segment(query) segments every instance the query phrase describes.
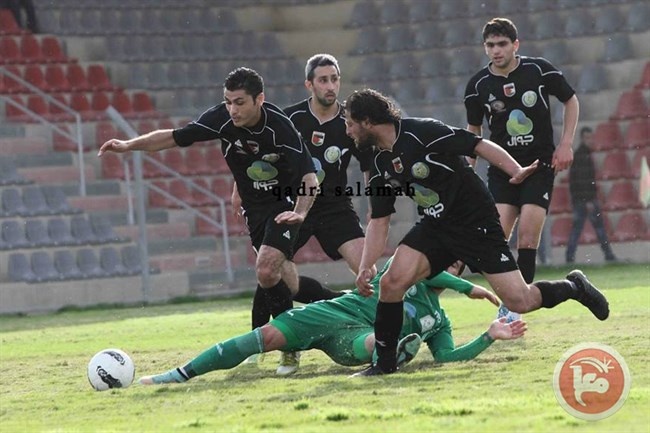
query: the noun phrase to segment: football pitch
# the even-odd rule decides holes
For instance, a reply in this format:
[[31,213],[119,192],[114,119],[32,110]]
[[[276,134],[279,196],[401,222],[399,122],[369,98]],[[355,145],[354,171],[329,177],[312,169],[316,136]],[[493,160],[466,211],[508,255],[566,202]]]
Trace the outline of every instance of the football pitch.
[[[582,268],[592,281],[602,289],[610,301],[611,315],[607,321],[600,322],[578,303],[568,302],[552,310],[544,310],[524,315],[529,327],[526,337],[517,341],[498,341],[472,362],[435,365],[426,346],[401,373],[383,377],[349,379],[348,375],[359,370],[336,365],[318,350],[303,353],[299,371],[290,378],[275,377],[279,353],[268,353],[259,368],[242,366],[229,370],[208,373],[185,384],[147,387],[134,383],[130,388],[95,392],[86,381],[86,366],[93,353],[112,346],[126,351],[136,364],[136,377],[160,372],[183,364],[212,344],[250,330],[250,298],[119,309],[95,309],[26,317],[0,316],[0,432],[351,432],[649,432],[650,428],[650,270],[649,264]],[[552,386],[553,371],[560,356],[575,344],[594,341],[611,346],[624,356],[633,381],[626,402],[618,412],[604,420],[592,422],[577,419],[565,412],[556,401]],[[487,301],[474,301],[452,293],[444,293],[440,301],[452,320],[456,345],[464,343],[485,331],[497,312]],[[540,269],[538,279],[551,279],[566,274],[567,268]]]

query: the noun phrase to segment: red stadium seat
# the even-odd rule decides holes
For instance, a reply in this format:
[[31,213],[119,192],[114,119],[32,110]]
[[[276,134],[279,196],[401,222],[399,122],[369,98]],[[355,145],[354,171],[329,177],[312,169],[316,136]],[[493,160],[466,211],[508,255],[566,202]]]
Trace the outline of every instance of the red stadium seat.
[[167,150],[163,152],[163,163],[173,170],[179,173],[184,174],[189,174],[185,162],[184,155],[182,150],[178,148],[173,148]]
[[[169,175],[153,163],[143,158],[143,176],[146,178],[151,178],[164,177]],[[148,156],[164,164],[160,151],[146,156]]]
[[567,186],[561,185],[556,185],[553,190],[551,203],[549,210],[551,214],[559,214],[569,212],[571,212],[572,208],[569,189]]
[[89,91],[91,88],[88,83],[86,73],[83,67],[77,64],[71,64],[67,66],[66,75],[72,91]]
[[650,88],[650,62],[647,62],[642,73],[642,74],[641,78],[639,82],[635,87],[641,89],[646,89]]
[[[191,190],[193,196],[192,203],[196,206],[213,206],[217,204],[216,200],[212,199],[206,194],[195,188]],[[210,191],[210,186],[208,182],[205,178],[193,180],[197,185],[209,191]]]
[[[11,94],[18,93],[22,93],[27,90],[21,83],[7,75],[3,73],[3,81],[5,92]],[[6,70],[15,75],[22,78],[22,73],[18,67],[14,65],[5,66]]]
[[551,230],[551,241],[553,246],[566,246],[572,227],[572,223],[573,219],[572,216],[568,216],[564,217],[554,218],[553,219]]
[[158,129],[174,129],[177,127],[176,126],[172,120],[168,118],[163,118],[165,119],[160,119],[158,125]]
[[136,126],[136,130],[139,134],[143,134],[151,132],[157,129],[158,129],[154,123],[150,120],[144,120],[139,122],[138,122]]
[[[6,116],[9,120],[18,122],[24,120],[27,115],[24,111],[15,106],[10,103],[6,103],[5,108],[5,112]],[[21,106],[26,107],[25,100],[24,102],[23,98],[17,95],[13,95],[10,99]]]
[[640,204],[638,193],[633,183],[629,181],[616,182],[611,188],[605,200],[602,204],[603,210],[612,211],[630,209],[641,208],[641,202]]
[[192,146],[185,149],[185,158],[186,168],[189,174],[196,175],[201,175],[210,174],[215,172],[214,168],[210,166],[210,164],[205,156],[204,149],[198,146]]
[[[27,102],[27,106],[29,110],[38,115],[45,118],[49,118],[49,108],[48,104],[42,96],[38,95],[29,95]],[[31,116],[25,121],[33,122],[37,122],[37,120]]]
[[[191,189],[184,180],[178,179],[172,179],[169,183],[168,191],[176,198],[192,206],[194,205],[194,197],[192,193]],[[177,208],[181,208],[182,206],[174,202],[170,201],[170,207]]]
[[102,172],[104,178],[115,179],[125,179],[125,173],[122,159],[121,155],[109,152],[102,155],[100,159]]
[[646,116],[650,113],[643,94],[640,90],[632,90],[623,93],[619,99],[616,111],[612,117],[612,119],[618,120],[638,118],[642,118]]
[[106,110],[111,104],[111,101],[109,97],[105,92],[100,91],[96,91],[91,94],[91,108],[93,111],[102,112]]
[[634,149],[650,145],[650,120],[646,119],[637,119],[630,122],[626,131],[623,146],[626,149]]
[[57,64],[53,64],[46,67],[44,77],[46,85],[47,92],[67,92],[71,91],[71,87],[64,70],[62,66]]
[[119,113],[125,117],[129,118],[133,117],[133,110],[130,98],[128,94],[120,90],[113,93],[112,100],[111,104]]
[[626,153],[623,151],[618,151],[607,154],[600,169],[597,169],[597,178],[601,180],[608,180],[624,178],[631,178],[632,176],[631,168]]
[[25,31],[21,29],[16,21],[14,16],[12,12],[8,9],[0,9],[0,35],[19,35],[25,32]]
[[650,240],[650,233],[642,212],[636,211],[630,211],[621,216],[612,235],[612,240],[615,242],[622,242],[635,241]]
[[45,89],[46,85],[44,75],[40,65],[27,65],[25,68],[23,77],[27,82],[40,89]]
[[212,173],[218,174],[226,173],[230,173],[229,168],[222,153],[220,148],[216,145],[207,147],[205,157],[208,163],[212,168]]
[[70,107],[74,110],[80,113],[81,117],[85,120],[94,120],[94,113],[91,109],[90,103],[85,93],[72,93],[70,100]]
[[[66,136],[61,134],[57,131],[53,131],[52,136],[53,149],[56,151],[73,152],[77,152],[78,150],[77,143]],[[57,125],[61,128],[65,130],[69,133],[71,132],[69,127],[66,125]]]
[[42,38],[41,45],[41,49],[45,62],[50,63],[64,63],[69,61],[68,57],[65,54],[57,38],[53,36],[46,36]]
[[95,127],[95,139],[97,148],[99,148],[102,144],[111,139],[127,139],[126,135],[115,127],[111,122],[98,122]]
[[632,161],[632,176],[635,180],[640,178],[641,162],[644,156],[648,164],[650,165],[650,147],[645,147],[647,148],[639,149],[634,155]]
[[35,36],[30,34],[26,34],[21,37],[20,44],[20,48],[22,57],[25,62],[34,63],[41,63],[45,62],[45,57],[42,52],[40,42]]
[[19,46],[15,39],[9,36],[0,37],[0,63],[5,64],[22,63],[23,61]]
[[132,105],[134,113],[137,117],[143,118],[148,117],[160,117],[160,113],[157,112],[148,94],[144,92],[137,92],[133,94],[133,101]]
[[598,124],[594,133],[594,145],[592,150],[597,151],[602,151],[614,149],[618,147],[623,143],[623,138],[617,121],[608,121]]
[[89,85],[92,90],[101,90],[110,91],[114,89],[104,67],[101,65],[93,64],[88,66],[87,74],[87,78]]
[[[61,107],[53,102],[49,102],[50,119],[57,122],[69,121],[74,121],[74,116],[70,113],[66,111]],[[57,101],[65,106],[69,105],[67,100],[64,94],[57,94],[55,95],[50,95]]]
[[[160,207],[164,208],[171,207],[172,202],[162,194],[150,188],[148,196],[149,198],[149,207]],[[165,191],[169,190],[168,182],[163,180],[152,181],[153,185]]]
[[213,193],[227,202],[230,203],[231,201],[233,189],[233,183],[230,179],[223,177],[217,177],[212,181],[212,185],[211,189]]

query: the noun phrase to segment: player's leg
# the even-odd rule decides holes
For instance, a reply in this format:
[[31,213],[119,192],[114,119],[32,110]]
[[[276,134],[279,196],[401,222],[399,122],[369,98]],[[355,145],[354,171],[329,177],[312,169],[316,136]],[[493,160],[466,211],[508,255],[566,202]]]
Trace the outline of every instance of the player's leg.
[[496,203],[496,207],[499,214],[499,220],[505,236],[506,240],[510,239],[515,224],[519,215],[519,208],[514,205],[506,203]]
[[527,283],[531,283],[534,278],[536,270],[536,257],[542,231],[546,217],[546,209],[534,204],[524,204],[521,209],[521,215],[519,220],[517,248],[518,246],[518,255],[517,262],[524,279]]
[[358,271],[364,246],[364,237],[352,239],[342,244],[338,249],[339,254],[341,255],[348,265],[353,274],[357,275]]
[[168,371],[157,375],[140,377],[139,383],[146,385],[173,383],[182,383],[194,377],[216,370],[230,369],[238,365],[251,355],[280,349],[286,345],[286,339],[283,333],[273,326],[269,324],[263,327],[219,343],[203,352],[183,366]]

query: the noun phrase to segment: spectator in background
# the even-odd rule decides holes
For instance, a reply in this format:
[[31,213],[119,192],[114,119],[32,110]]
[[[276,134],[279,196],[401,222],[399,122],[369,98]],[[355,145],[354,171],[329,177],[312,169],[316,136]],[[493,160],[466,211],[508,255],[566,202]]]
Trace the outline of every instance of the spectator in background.
[[597,196],[597,190],[595,182],[595,170],[590,149],[593,144],[593,133],[591,128],[583,127],[580,132],[580,144],[574,155],[574,160],[569,175],[569,183],[573,212],[573,224],[566,250],[566,263],[574,263],[578,241],[583,229],[586,218],[588,217],[598,237],[606,261],[610,262],[617,260],[610,246],[604,225],[601,208]]
[[[38,28],[35,10],[32,0],[0,0],[0,9],[10,9],[18,25],[23,28],[28,29],[33,33],[38,33]],[[22,12],[24,9],[24,20]]]

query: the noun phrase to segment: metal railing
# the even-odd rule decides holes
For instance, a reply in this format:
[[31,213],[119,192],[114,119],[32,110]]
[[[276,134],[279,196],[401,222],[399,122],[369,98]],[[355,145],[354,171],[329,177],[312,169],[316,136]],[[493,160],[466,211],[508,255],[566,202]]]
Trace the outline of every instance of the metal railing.
[[75,121],[75,132],[71,133],[31,110],[26,106],[16,101],[9,95],[1,94],[0,98],[6,103],[26,114],[39,122],[48,126],[54,131],[76,143],[78,155],[79,179],[79,192],[81,196],[86,196],[86,184],[84,164],[84,155],[83,140],[81,124],[81,114],[51,96],[22,78],[8,70],[4,67],[0,66],[0,75],[5,75],[14,80],[35,94],[41,97],[46,101],[74,117]]

